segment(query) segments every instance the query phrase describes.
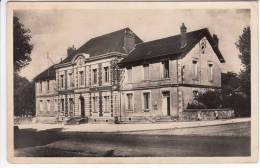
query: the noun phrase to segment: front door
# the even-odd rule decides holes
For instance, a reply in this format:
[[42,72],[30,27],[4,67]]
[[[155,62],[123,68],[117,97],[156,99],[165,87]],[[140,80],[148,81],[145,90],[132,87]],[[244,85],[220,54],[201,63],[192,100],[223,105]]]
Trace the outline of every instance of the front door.
[[163,91],[162,94],[162,114],[165,116],[170,116],[170,92],[168,91]]
[[80,97],[80,107],[81,117],[85,117],[85,107],[84,109],[85,105],[84,98],[82,97]]

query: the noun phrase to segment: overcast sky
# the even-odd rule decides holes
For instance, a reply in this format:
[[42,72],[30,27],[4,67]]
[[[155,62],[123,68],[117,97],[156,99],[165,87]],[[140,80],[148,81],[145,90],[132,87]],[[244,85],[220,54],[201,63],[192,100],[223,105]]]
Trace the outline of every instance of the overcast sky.
[[238,51],[235,46],[235,44],[244,27],[250,25],[250,11],[246,10],[152,10],[148,10],[18,10],[14,12],[14,15],[19,17],[22,23],[31,30],[32,40],[34,47],[31,56],[32,60],[30,64],[21,71],[21,75],[26,77],[30,80],[53,63],[46,59],[47,51],[55,63],[59,62],[61,58],[65,59],[66,53],[66,49],[70,46],[74,45],[78,48],[87,41],[92,38],[101,35],[127,27],[131,29],[144,41],[148,41],[179,34],[179,27],[183,21],[187,28],[187,32],[206,27],[210,30],[211,34],[217,34],[219,38],[219,44],[220,50],[225,58],[226,62],[223,66],[223,71],[231,71],[238,72],[242,68],[241,63],[238,57]]

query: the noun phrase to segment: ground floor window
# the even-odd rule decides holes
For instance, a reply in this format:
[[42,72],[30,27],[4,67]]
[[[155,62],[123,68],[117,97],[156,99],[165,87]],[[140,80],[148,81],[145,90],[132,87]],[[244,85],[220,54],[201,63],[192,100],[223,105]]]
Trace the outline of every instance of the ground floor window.
[[93,106],[92,105],[93,108],[93,112],[96,113],[98,112],[98,104],[99,106],[98,101],[98,96],[96,96],[92,98],[93,100],[93,104],[92,102]]
[[148,92],[144,92],[143,95],[143,104],[144,110],[145,112],[149,111],[150,107],[150,93]]
[[73,112],[74,103],[73,98],[69,98],[69,112]]
[[61,103],[60,101],[61,107],[61,111],[64,112],[64,99],[61,99]]
[[43,101],[41,100],[40,99],[39,106],[40,111],[43,111]]
[[109,96],[104,96],[104,112],[110,112],[110,101]]
[[127,100],[126,103],[127,110],[132,111],[133,109],[133,94],[132,93],[129,93],[127,94],[126,95]]
[[47,111],[50,112],[51,110],[50,100],[47,100]]

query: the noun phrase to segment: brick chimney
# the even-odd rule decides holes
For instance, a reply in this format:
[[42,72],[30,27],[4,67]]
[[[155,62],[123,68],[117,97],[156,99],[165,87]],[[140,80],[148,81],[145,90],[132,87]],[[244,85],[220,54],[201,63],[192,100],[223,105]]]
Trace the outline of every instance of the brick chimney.
[[213,35],[212,39],[213,37],[214,47],[218,48],[219,42],[219,40],[216,34],[213,34]]
[[124,42],[124,49],[126,52],[127,53],[128,53],[134,48],[136,44],[135,43],[135,36],[133,32],[128,28],[125,29]]
[[181,45],[181,48],[185,47],[187,43],[186,35],[187,29],[184,23],[183,22],[180,28],[181,37],[180,41]]

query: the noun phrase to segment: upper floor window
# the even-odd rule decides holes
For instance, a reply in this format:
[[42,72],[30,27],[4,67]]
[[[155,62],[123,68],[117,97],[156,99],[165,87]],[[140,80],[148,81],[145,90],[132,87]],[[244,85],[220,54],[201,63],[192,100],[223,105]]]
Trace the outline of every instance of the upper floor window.
[[194,79],[197,79],[198,77],[198,61],[196,60],[194,60],[192,61],[193,65],[193,75]]
[[104,82],[107,83],[109,82],[109,67],[104,67]]
[[74,84],[73,81],[72,73],[69,73],[68,76],[68,82],[70,87],[73,87]]
[[42,82],[40,82],[40,90],[39,88],[41,94],[42,92]]
[[60,75],[60,84],[61,88],[64,88],[64,75]]
[[128,110],[132,111],[133,109],[133,94],[132,93],[128,93],[127,95],[126,93],[127,103],[127,110]]
[[132,68],[128,68],[127,71],[127,78],[129,83],[133,82],[132,81]]
[[144,65],[143,68],[143,74],[144,72],[143,76],[144,74],[144,80],[149,80],[149,65]]
[[210,63],[208,65],[208,79],[209,81],[213,81],[213,65],[214,64]]
[[47,81],[47,91],[51,90],[50,89],[50,83],[48,79]]
[[144,92],[143,95],[143,107],[145,112],[148,111],[149,111],[150,107],[150,92]]
[[93,83],[96,84],[97,84],[97,69],[93,69],[92,72],[93,70]]
[[85,72],[81,71],[80,70],[79,75],[80,86],[83,86],[84,84],[84,73]]
[[169,78],[169,60],[164,61],[162,62],[163,68],[163,78]]

